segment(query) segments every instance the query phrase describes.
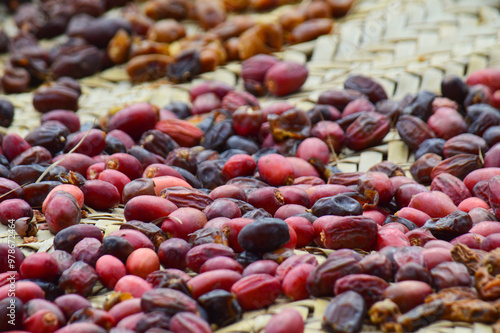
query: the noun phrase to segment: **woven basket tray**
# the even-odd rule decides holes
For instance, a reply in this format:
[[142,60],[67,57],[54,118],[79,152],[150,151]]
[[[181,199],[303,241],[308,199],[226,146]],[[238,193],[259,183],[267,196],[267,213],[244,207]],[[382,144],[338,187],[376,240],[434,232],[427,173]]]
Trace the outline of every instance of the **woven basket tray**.
[[[400,99],[406,94],[426,90],[440,94],[440,83],[443,76],[450,73],[462,76],[484,67],[500,67],[500,23],[499,16],[500,0],[359,0],[348,16],[336,22],[333,32],[314,41],[286,47],[277,56],[284,59],[307,63],[310,75],[300,92],[283,98],[299,107],[307,110],[316,102],[320,93],[326,89],[342,87],[346,77],[351,74],[361,74],[373,77],[384,86],[389,98]],[[201,80],[214,79],[233,85],[242,90],[242,82],[238,78],[240,62],[232,62],[210,73],[205,73],[189,84],[173,85],[165,80],[136,85],[130,83],[123,67],[118,66],[79,81],[83,92],[78,113],[82,121],[92,121],[106,114],[110,109],[129,103],[145,101],[161,106],[177,100],[189,102],[189,88]],[[260,332],[274,312],[287,307],[293,307],[300,311],[306,321],[306,332],[321,332],[321,321],[328,299],[312,299],[295,302],[280,297],[277,303],[268,309],[245,313],[240,322],[221,329],[217,332]],[[344,172],[365,171],[374,164],[384,160],[393,161],[408,170],[414,159],[408,148],[400,139],[396,131],[392,130],[386,137],[382,145],[359,152],[345,150],[338,156],[337,165]],[[31,93],[4,96],[16,105],[16,113],[13,125],[1,131],[18,133],[23,136],[40,123],[40,114],[33,109]],[[123,221],[123,206],[108,212],[98,212],[88,208],[89,214],[81,223],[94,224],[102,229],[106,235],[118,229]],[[492,327],[487,325],[440,321],[419,332],[493,332]],[[54,237],[46,230],[40,230],[35,241],[27,242],[17,237],[16,242],[27,255],[37,251],[51,251]],[[12,19],[0,11],[0,20],[5,23],[5,29],[12,32],[15,28]],[[318,255],[319,260],[323,260],[329,251],[311,248],[306,250]],[[279,8],[270,13],[262,14],[276,20],[285,8]],[[0,224],[0,242],[7,242],[7,228]],[[106,296],[100,294],[92,298],[94,305],[101,306]],[[279,99],[268,97],[260,98],[262,106]],[[0,56],[0,75],[3,71],[6,56]],[[364,326],[363,331],[378,331],[372,326]],[[187,31],[195,31],[198,27],[190,26]]]

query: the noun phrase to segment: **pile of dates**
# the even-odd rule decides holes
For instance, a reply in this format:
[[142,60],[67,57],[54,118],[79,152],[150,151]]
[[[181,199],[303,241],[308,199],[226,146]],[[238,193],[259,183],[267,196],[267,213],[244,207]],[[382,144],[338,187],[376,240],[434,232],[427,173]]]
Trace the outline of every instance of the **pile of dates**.
[[[331,297],[322,320],[323,329],[334,332],[359,332],[365,324],[376,325],[385,332],[412,332],[437,320],[488,323],[500,331],[500,153],[500,116],[497,93],[500,71],[488,68],[469,75],[466,82],[454,76],[443,79],[441,96],[426,91],[393,102],[376,80],[356,74],[346,79],[344,89],[324,91],[310,110],[302,110],[282,100],[262,108],[254,95],[211,80],[190,88],[191,104],[175,102],[161,108],[147,103],[135,103],[109,113],[96,124],[81,124],[74,111],[51,107],[62,99],[40,90],[33,101],[42,112],[41,125],[24,137],[11,133],[3,136],[0,160],[0,220],[27,243],[35,241],[38,231],[46,228],[55,235],[52,250],[25,255],[10,243],[0,243],[0,311],[2,318],[0,329],[18,332],[209,332],[241,320],[244,311],[261,309],[273,304],[279,297],[296,300],[318,297]],[[302,65],[281,62],[269,56],[257,55],[243,63],[242,78],[247,89],[257,94],[270,91],[279,95],[298,89],[308,74]],[[399,165],[386,161],[375,164],[366,172],[341,173],[334,165],[335,156],[347,149],[358,151],[378,145],[392,128],[414,152],[416,159],[410,169],[411,179]],[[289,309],[274,314],[264,332],[302,332],[307,323],[299,312]],[[123,206],[124,223],[104,237],[101,228],[81,220],[94,211],[107,211]],[[78,82],[63,77],[52,85],[79,95]],[[103,291],[113,291],[102,308],[93,307],[87,298]],[[0,115],[9,113],[10,103],[2,102]],[[296,249],[322,251],[326,256],[316,256]]]
[[[0,27],[0,53],[11,52],[0,80],[0,91],[7,93],[20,93],[28,91],[44,82],[68,76],[76,79],[92,75],[117,64],[126,64],[126,71],[132,81],[139,82],[167,78],[173,82],[186,82],[201,73],[213,70],[231,60],[245,60],[257,54],[267,54],[280,51],[283,45],[309,41],[330,32],[333,26],[333,18],[346,15],[354,1],[322,0],[297,5],[282,14],[279,18],[265,22],[259,22],[242,10],[269,10],[278,6],[297,3],[295,0],[149,0],[140,6],[127,0],[47,0],[39,3],[12,1],[7,4],[16,9],[14,16],[19,32],[14,36],[8,36]],[[55,37],[64,34],[67,38],[49,49],[41,46],[38,40]],[[187,20],[196,21],[201,27],[201,32],[188,34],[182,22]],[[102,15],[108,10],[115,7],[123,7],[118,17]],[[236,12],[241,14],[228,16],[228,12]]]

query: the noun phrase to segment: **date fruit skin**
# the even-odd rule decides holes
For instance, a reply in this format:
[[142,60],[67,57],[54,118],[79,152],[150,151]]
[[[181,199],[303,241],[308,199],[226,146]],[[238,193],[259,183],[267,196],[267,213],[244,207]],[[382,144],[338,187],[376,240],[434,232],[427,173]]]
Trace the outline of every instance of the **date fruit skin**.
[[308,276],[306,286],[309,294],[316,297],[329,296],[333,296],[334,292],[333,287],[336,281],[342,277],[351,274],[357,274],[362,273],[362,268],[356,259],[349,257],[343,258],[330,258],[325,261],[314,269]]
[[199,272],[202,265],[209,259],[218,256],[226,256],[232,258],[236,257],[234,251],[229,247],[221,244],[213,243],[209,243],[196,246],[189,251],[186,256],[186,263],[187,267],[196,272]]
[[413,151],[416,151],[419,147],[421,143],[428,139],[436,138],[435,134],[429,126],[424,121],[417,117],[412,115],[403,115],[398,118],[398,122],[396,123],[396,127],[401,138]]
[[436,220],[432,219],[426,222],[422,228],[429,229],[436,238],[445,240],[449,241],[456,237],[466,233],[472,228],[472,220],[469,214],[463,211],[457,210],[441,218]]
[[49,254],[45,252],[41,252],[39,253],[34,253],[26,258],[22,263],[19,270],[21,274],[24,279],[41,279],[50,281],[57,277],[58,273],[58,268],[57,261]]
[[346,129],[344,144],[349,148],[357,151],[365,149],[379,144],[389,131],[390,129],[390,122],[386,116],[376,112],[367,112],[359,115],[353,123]]
[[313,224],[316,235],[315,241],[326,248],[333,249],[349,248],[353,249],[357,248],[367,251],[373,250],[376,246],[378,231],[377,223],[373,219],[362,216],[348,216],[342,217],[328,215],[318,218]]
[[103,234],[101,230],[97,227],[93,225],[87,224],[76,224],[78,225],[71,226],[65,229],[57,234],[54,239],[54,246],[56,250],[62,250],[71,253],[76,244],[84,238],[89,237],[95,238],[101,242],[103,241]]
[[264,81],[268,91],[275,96],[283,96],[294,92],[300,89],[307,79],[308,75],[308,69],[302,64],[289,61],[283,61],[274,65],[266,72]]
[[169,200],[151,195],[142,195],[130,199],[125,206],[124,215],[126,221],[137,220],[145,222],[151,222],[160,218],[167,218],[173,211],[177,210],[177,206],[170,201]]
[[292,165],[284,156],[277,154],[269,154],[264,156],[259,159],[257,164],[260,176],[266,182],[272,186],[290,185],[294,178],[294,170]]
[[87,264],[82,261],[76,261],[71,267],[64,271],[59,280],[59,288],[67,293],[76,293],[86,297],[90,295],[93,287],[98,280],[98,276],[95,270],[91,266]]
[[182,312],[177,314],[172,317],[169,324],[170,330],[174,333],[211,333],[212,331],[208,323],[203,319],[199,316],[189,312]]
[[292,308],[288,308],[290,309],[285,309],[274,315],[269,322],[265,325],[265,333],[278,333],[282,332],[295,333],[302,333],[304,330],[304,321],[301,314],[296,310]]
[[130,135],[135,141],[139,140],[143,133],[154,128],[157,121],[157,112],[151,103],[136,103],[122,109],[110,119],[107,125],[107,130],[110,131],[117,129],[121,130]]
[[402,281],[393,284],[386,288],[383,294],[384,297],[390,299],[398,305],[402,313],[404,313],[419,305],[423,303],[426,297],[432,293],[431,286],[426,283],[419,281]]
[[384,290],[390,285],[382,279],[378,277],[366,274],[351,274],[338,279],[335,283],[334,288],[334,292],[336,296],[350,290],[355,291],[363,297],[365,304],[369,307],[374,304],[374,303],[383,299],[382,295]]
[[243,278],[232,285],[231,289],[231,293],[235,294],[239,304],[245,310],[251,310],[263,308],[273,303],[280,294],[281,292],[281,282],[276,278],[267,274],[254,274]]
[[270,252],[279,248],[285,244],[290,240],[290,233],[287,224],[283,220],[274,218],[261,218],[243,227],[238,235],[238,243],[245,250],[256,253],[261,253]]
[[103,285],[109,289],[113,290],[118,280],[122,277],[126,275],[127,271],[125,265],[117,258],[111,255],[104,255],[98,259],[95,266],[98,276]]
[[364,318],[366,314],[366,305],[362,296],[354,291],[346,291],[331,300],[328,305],[323,316],[322,327],[329,332],[343,332],[350,333],[359,332],[362,326]]
[[291,269],[286,275],[283,280],[282,285],[283,293],[288,297],[295,301],[309,298],[309,293],[306,286],[307,278],[312,271],[314,270],[315,266],[310,264],[299,264],[299,265]]
[[198,299],[200,296],[216,289],[220,289],[230,291],[232,286],[242,277],[240,273],[231,270],[225,269],[216,269],[218,270],[209,271],[198,275],[189,280],[187,284],[191,291],[194,299]]
[[198,313],[197,304],[195,300],[183,293],[177,290],[166,288],[156,288],[145,292],[141,297],[141,308],[143,312],[148,313],[155,311],[159,311],[169,315],[174,315],[180,312],[187,312]]
[[384,89],[381,85],[371,78],[366,76],[360,75],[352,75],[345,80],[344,85],[344,89],[352,89],[360,92],[366,95],[372,103],[376,103],[382,100],[387,99],[387,95]]
[[45,212],[45,216],[49,229],[49,231],[55,235],[62,230],[70,226],[80,224],[81,215],[81,211],[76,201],[73,196],[66,192],[62,192],[55,193],[47,204]]

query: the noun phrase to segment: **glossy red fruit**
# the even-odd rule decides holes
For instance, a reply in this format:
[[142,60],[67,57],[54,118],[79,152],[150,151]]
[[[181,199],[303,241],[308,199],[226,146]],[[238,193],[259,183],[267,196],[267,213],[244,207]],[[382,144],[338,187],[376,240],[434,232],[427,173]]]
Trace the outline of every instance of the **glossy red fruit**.
[[117,170],[121,172],[127,176],[131,180],[133,180],[141,177],[143,170],[142,166],[138,159],[131,155],[124,153],[115,153],[108,158],[106,162],[106,169],[112,169]]
[[125,266],[122,261],[115,257],[111,255],[104,255],[98,259],[95,266],[98,276],[102,284],[109,289],[113,290],[118,280],[127,274],[127,270]]
[[60,161],[58,165],[65,167],[69,171],[74,171],[86,176],[88,168],[92,165],[97,163],[97,161],[90,157],[86,155],[77,153],[73,153],[71,154],[62,154],[57,156],[52,159],[52,162],[56,162]]
[[307,290],[306,285],[307,279],[310,273],[314,270],[315,266],[313,265],[304,263],[297,266],[291,269],[285,276],[282,283],[282,288],[285,295],[293,300],[297,300],[306,299],[310,296]]
[[74,147],[78,146],[74,152],[83,154],[91,157],[100,154],[104,149],[106,145],[106,135],[103,131],[96,129],[92,129],[87,132],[80,132],[70,136],[64,150],[67,153],[71,151]]
[[19,135],[15,133],[10,133],[5,135],[2,142],[2,148],[4,156],[10,161],[11,161],[16,157],[25,151],[32,147],[31,145]]
[[286,219],[285,220],[286,223],[293,228],[296,233],[297,237],[296,247],[299,248],[304,247],[310,244],[314,240],[315,234],[314,229],[312,225],[306,218],[298,216],[293,216]]
[[134,140],[138,140],[144,132],[153,129],[158,119],[158,110],[152,105],[148,103],[135,103],[122,109],[110,119],[107,125],[107,130],[110,131],[117,129],[121,130],[131,136]]
[[120,195],[120,199],[122,197],[123,189],[130,181],[130,179],[124,174],[116,170],[108,169],[102,171],[99,175],[98,179],[104,181],[108,182],[116,187]]
[[297,150],[297,157],[301,158],[308,161],[312,158],[315,158],[319,160],[324,164],[327,165],[329,161],[330,157],[330,152],[329,148],[325,142],[317,138],[307,138],[300,144]]
[[70,226],[78,224],[81,218],[81,211],[76,201],[72,195],[66,192],[61,191],[54,194],[51,200],[46,204],[45,216],[50,233],[56,234],[60,231]]
[[67,320],[71,317],[74,313],[79,310],[87,307],[91,307],[91,304],[89,300],[82,296],[77,294],[66,294],[55,298],[54,302],[63,312]]
[[53,333],[58,329],[60,324],[58,320],[56,315],[52,312],[46,309],[41,309],[30,316],[23,321],[23,326],[26,330],[30,332],[49,333]]
[[250,176],[254,173],[256,166],[255,160],[249,155],[243,154],[237,154],[230,157],[225,163],[222,169],[222,173],[230,179],[238,177],[246,176]]
[[161,226],[162,230],[168,235],[172,237],[181,238],[187,240],[189,234],[203,227],[207,221],[205,214],[198,210],[194,208],[187,207],[183,207],[176,210],[171,213],[163,222]]
[[234,129],[236,133],[241,136],[249,136],[258,134],[262,124],[264,121],[264,113],[260,110],[254,110],[252,107],[244,106],[239,108],[232,114],[233,124]]
[[149,282],[138,276],[132,275],[125,275],[117,281],[114,290],[121,292],[126,292],[130,293],[133,297],[140,298],[146,291],[154,289]]
[[1,178],[0,176],[0,194],[3,198],[0,198],[0,202],[3,201],[10,199],[23,198],[24,196],[24,192],[22,187],[18,184],[17,183],[6,178]]
[[235,259],[222,256],[218,256],[220,257],[215,257],[208,260],[200,267],[200,273],[202,273],[219,269],[231,270],[236,272],[240,274],[243,272],[243,267]]
[[265,85],[270,93],[276,96],[283,96],[298,91],[302,85],[306,82],[309,73],[306,67],[302,64],[289,61],[283,61],[276,64],[267,71],[265,75]]
[[467,77],[466,81],[467,85],[472,86],[472,85],[483,84],[489,87],[492,91],[496,91],[500,89],[500,70],[496,68],[485,68],[476,71],[472,73]]
[[258,162],[258,168],[259,174],[262,179],[269,184],[273,186],[290,185],[294,178],[294,171],[293,167],[289,161],[283,156],[278,154],[268,154],[260,158]]
[[154,249],[154,245],[150,239],[140,231],[131,229],[121,229],[113,232],[108,236],[117,236],[125,238],[133,247],[135,249],[141,248],[145,248]]
[[49,112],[42,115],[41,120],[42,124],[46,122],[53,121],[57,121],[61,123],[66,126],[71,133],[79,131],[80,127],[80,120],[78,116],[75,112],[67,110],[54,110]]
[[31,220],[33,216],[33,211],[30,205],[25,201],[21,199],[10,199],[0,202],[0,222],[5,225],[8,225],[11,221],[15,221],[20,218],[25,217],[29,218]]
[[118,323],[122,319],[131,315],[136,314],[142,312],[141,305],[140,306],[141,300],[140,298],[134,298],[130,299],[126,299],[112,306],[108,311],[111,316],[113,316],[114,320]]
[[88,180],[81,188],[84,195],[85,204],[97,210],[107,210],[117,206],[121,200],[121,196],[117,188],[112,184],[108,182],[100,180]]
[[243,278],[244,277],[255,274],[267,274],[273,276],[274,276],[279,265],[275,261],[269,260],[258,260],[246,266],[242,274]]
[[78,204],[79,207],[82,208],[84,203],[84,195],[80,188],[74,185],[68,184],[63,184],[57,186],[49,192],[49,193],[45,199],[42,206],[42,212],[45,212],[45,209],[47,204],[55,193],[58,191],[63,191],[68,193],[73,196]]
[[300,333],[304,332],[304,322],[303,318],[301,314],[298,310],[292,308],[288,308],[281,311],[276,314],[274,314],[265,327],[264,333],[285,333],[283,332],[292,333]]
[[185,180],[183,176],[176,170],[170,166],[163,164],[157,163],[153,163],[148,166],[144,171],[142,177],[145,178],[151,178],[163,176],[171,176],[179,178]]
[[250,310],[262,308],[273,303],[280,294],[281,292],[281,288],[280,281],[276,278],[266,274],[255,274],[243,278],[236,282],[231,288],[231,292],[236,295],[239,305],[245,310]]
[[177,210],[177,206],[167,199],[150,195],[141,195],[131,199],[125,204],[124,215],[126,221],[137,220],[145,222],[150,222],[162,218],[168,217],[173,211]]
[[200,274],[194,277],[187,282],[187,284],[190,289],[192,293],[193,298],[197,299],[197,298],[206,293],[216,289],[222,289],[227,291],[231,290],[232,285],[241,279],[241,274],[235,271],[226,269],[216,269],[218,270],[208,271]]
[[[41,299],[45,298],[45,293],[39,285],[33,282],[21,280],[16,282],[14,286],[16,295],[23,303],[27,303],[31,299],[41,298]],[[12,287],[10,283],[1,287],[0,288],[0,300],[9,297],[9,293],[12,293]]]
[[49,254],[45,252],[38,252],[40,253],[35,253],[27,257],[26,258],[21,265],[20,270],[21,275],[26,279],[34,279],[51,280],[55,279],[58,275],[58,265],[56,260]]
[[131,253],[128,258],[126,264],[127,271],[131,274],[141,277],[145,279],[149,274],[155,271],[160,269],[160,262],[158,256],[154,250],[147,248],[140,248]]

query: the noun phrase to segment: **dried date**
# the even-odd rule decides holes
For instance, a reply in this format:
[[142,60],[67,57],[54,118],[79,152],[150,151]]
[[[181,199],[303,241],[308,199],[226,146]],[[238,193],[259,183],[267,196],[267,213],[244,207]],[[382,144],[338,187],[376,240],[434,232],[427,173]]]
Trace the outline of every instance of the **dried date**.
[[361,295],[360,295],[354,291],[347,291],[332,299],[328,305],[323,316],[322,327],[329,332],[344,332],[348,333],[353,332],[359,332],[362,326],[366,311],[365,303]]

